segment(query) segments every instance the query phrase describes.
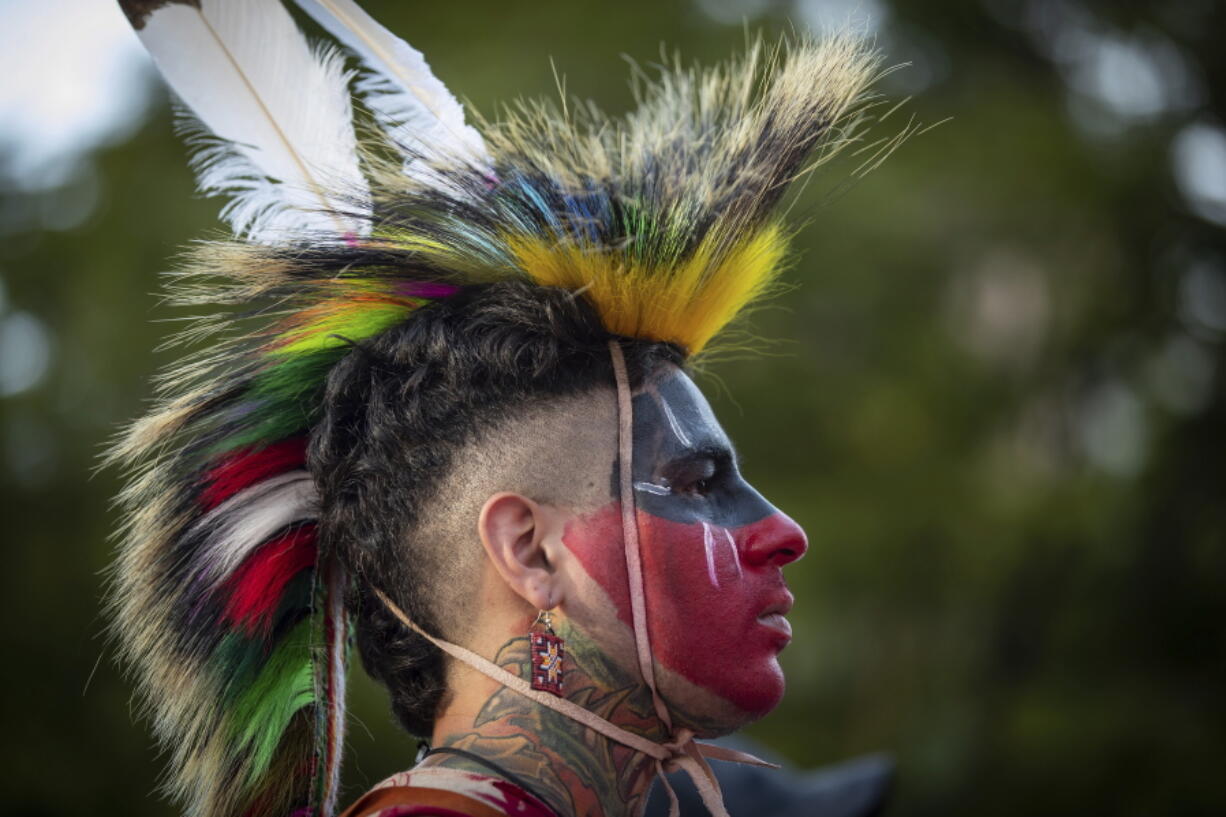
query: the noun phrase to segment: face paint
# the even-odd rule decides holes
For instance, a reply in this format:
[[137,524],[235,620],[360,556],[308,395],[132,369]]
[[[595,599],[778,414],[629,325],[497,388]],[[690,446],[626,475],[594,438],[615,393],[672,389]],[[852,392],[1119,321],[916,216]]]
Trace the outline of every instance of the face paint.
[[[647,386],[634,399],[634,436],[633,477],[647,605],[648,629],[655,658],[673,671],[734,704],[740,710],[757,715],[773,709],[783,694],[783,679],[776,656],[791,638],[784,616],[793,603],[782,577],[781,567],[802,555],[807,546],[802,530],[755,491],[739,473],[731,445],[699,389],[680,371]],[[631,623],[618,501],[572,522],[565,534],[565,542],[615,603],[622,622]],[[617,497],[617,468],[612,469],[612,496]]]

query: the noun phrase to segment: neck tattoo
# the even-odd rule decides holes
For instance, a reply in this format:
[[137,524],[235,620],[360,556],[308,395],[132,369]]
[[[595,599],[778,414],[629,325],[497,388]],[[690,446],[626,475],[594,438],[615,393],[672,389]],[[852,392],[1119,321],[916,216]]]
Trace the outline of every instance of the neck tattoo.
[[[484,762],[444,750],[430,755],[429,764],[490,774],[489,764],[496,765],[513,784],[517,777],[532,782],[530,791],[562,817],[627,817],[640,813],[655,775],[654,760],[607,739],[570,718],[539,705],[506,688],[499,688],[486,700],[469,728],[435,731],[433,746],[478,755]],[[564,697],[617,725],[657,742],[667,738],[654,713],[650,695],[639,681],[620,675],[590,640],[566,626],[567,662]],[[498,652],[494,663],[525,678],[530,672],[529,640],[518,636],[506,642]]]

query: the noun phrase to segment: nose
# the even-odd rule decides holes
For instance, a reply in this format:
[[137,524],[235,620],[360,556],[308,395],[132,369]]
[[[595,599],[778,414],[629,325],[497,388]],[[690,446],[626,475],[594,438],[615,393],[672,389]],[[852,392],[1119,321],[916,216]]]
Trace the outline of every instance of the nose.
[[788,516],[781,512],[777,512],[738,531],[741,544],[741,554],[743,562],[751,567],[769,564],[781,567],[802,557],[808,548],[807,538],[802,528]]

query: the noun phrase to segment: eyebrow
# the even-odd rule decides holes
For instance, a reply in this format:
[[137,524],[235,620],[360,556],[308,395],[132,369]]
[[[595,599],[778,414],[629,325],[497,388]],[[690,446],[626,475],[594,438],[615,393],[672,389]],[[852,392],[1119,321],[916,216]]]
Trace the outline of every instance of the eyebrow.
[[687,464],[703,460],[711,460],[718,464],[739,465],[739,459],[735,450],[729,445],[709,441],[699,443],[699,444],[679,455],[668,460],[665,467],[670,467]]

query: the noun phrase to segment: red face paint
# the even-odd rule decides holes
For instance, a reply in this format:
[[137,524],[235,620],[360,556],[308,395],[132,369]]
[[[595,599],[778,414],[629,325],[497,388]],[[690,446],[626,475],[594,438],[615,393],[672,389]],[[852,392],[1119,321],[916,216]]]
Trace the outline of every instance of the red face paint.
[[[645,585],[648,631],[655,660],[694,683],[720,696],[751,716],[763,715],[779,703],[785,684],[776,656],[791,639],[782,619],[793,603],[782,577],[781,565],[798,557],[805,548],[803,532],[782,512],[732,530],[707,523],[681,524],[638,511],[638,520]],[[632,623],[622,539],[620,504],[614,503],[571,522],[563,540],[616,606],[619,619],[629,628]]]

